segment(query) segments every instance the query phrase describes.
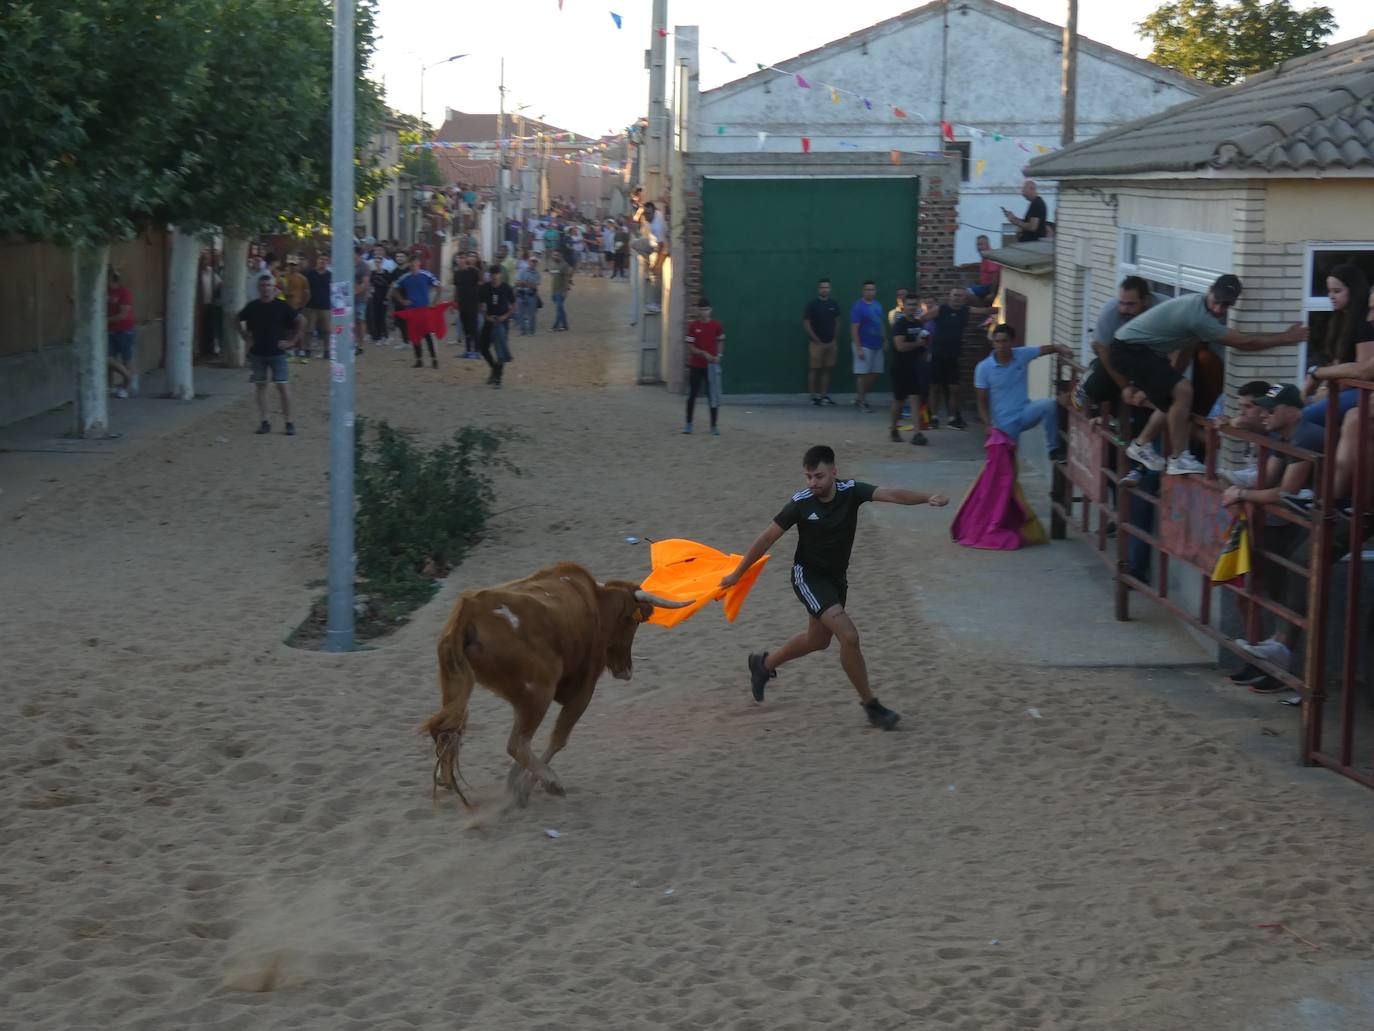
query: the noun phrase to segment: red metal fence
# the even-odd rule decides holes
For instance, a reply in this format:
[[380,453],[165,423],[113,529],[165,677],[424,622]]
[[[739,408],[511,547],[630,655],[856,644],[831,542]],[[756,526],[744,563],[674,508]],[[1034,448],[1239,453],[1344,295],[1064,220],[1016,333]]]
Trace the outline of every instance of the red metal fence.
[[[1308,452],[1276,439],[1193,419],[1192,430],[1204,449],[1205,475],[1158,476],[1158,490],[1126,457],[1130,428],[1119,434],[1105,419],[1089,419],[1069,402],[1083,368],[1061,358],[1056,372],[1067,458],[1053,473],[1051,537],[1062,538],[1071,526],[1087,538],[1114,576],[1116,619],[1128,620],[1131,592],[1150,598],[1220,645],[1302,696],[1301,762],[1326,766],[1374,788],[1374,675],[1361,675],[1361,662],[1368,663],[1374,626],[1362,617],[1362,556],[1364,543],[1374,530],[1374,417],[1371,412],[1374,383],[1341,381],[1330,390],[1353,391],[1358,400],[1348,417],[1327,417],[1324,455]],[[1257,455],[1258,489],[1274,485],[1266,476],[1269,456],[1278,454],[1314,463],[1315,498],[1309,508],[1244,503],[1251,535],[1252,572],[1236,580],[1214,584],[1211,577],[1233,518],[1221,501],[1226,484],[1216,478],[1219,459],[1228,446],[1248,446]],[[1288,669],[1254,656],[1221,627],[1218,599],[1234,597],[1246,641],[1260,641],[1265,622],[1286,622],[1297,629],[1305,645],[1300,668]],[[1265,587],[1286,577],[1306,581],[1306,603],[1301,613],[1286,605]],[[1266,528],[1270,534],[1305,535],[1307,562],[1299,563],[1265,545]],[[1336,632],[1332,633],[1330,588],[1336,566],[1348,553],[1343,613]],[[1190,574],[1200,579],[1195,606],[1171,588]],[[1327,638],[1338,643],[1340,664],[1332,674]],[[1154,574],[1141,576],[1139,553],[1147,551]]]

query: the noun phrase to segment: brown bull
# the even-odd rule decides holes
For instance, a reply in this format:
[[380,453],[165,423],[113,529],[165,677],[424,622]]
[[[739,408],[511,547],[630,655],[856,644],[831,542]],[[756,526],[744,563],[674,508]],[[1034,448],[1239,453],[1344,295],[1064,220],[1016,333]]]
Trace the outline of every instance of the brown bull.
[[[598,583],[582,566],[562,562],[525,578],[496,587],[465,591],[458,599],[437,644],[442,709],[423,726],[433,738],[436,756],[435,793],[441,785],[455,792],[467,808],[473,808],[458,785],[458,750],[474,685],[479,683],[511,704],[515,718],[506,749],[514,761],[507,779],[517,804],[524,805],[536,778],[550,794],[563,795],[565,790],[548,764],[566,745],[572,729],[589,704],[598,678],[607,667],[617,679],[630,680],[632,673],[631,647],[639,624],[651,617],[654,606],[679,607],[690,603],[659,600],[627,582]],[[530,744],[552,701],[562,706],[543,757],[536,757]]]

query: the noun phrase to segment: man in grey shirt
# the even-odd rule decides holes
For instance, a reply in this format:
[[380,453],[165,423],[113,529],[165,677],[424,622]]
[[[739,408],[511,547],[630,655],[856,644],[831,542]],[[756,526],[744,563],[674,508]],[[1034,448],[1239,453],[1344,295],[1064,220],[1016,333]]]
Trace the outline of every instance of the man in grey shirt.
[[[1192,384],[1179,372],[1196,342],[1216,343],[1246,351],[1263,350],[1307,339],[1307,326],[1297,322],[1281,333],[1260,335],[1242,334],[1224,324],[1230,308],[1241,294],[1241,281],[1231,273],[1220,276],[1205,294],[1190,294],[1156,305],[1118,329],[1108,351],[1109,367],[1141,390],[1157,410],[1128,449],[1129,456],[1151,470],[1176,475],[1204,472],[1204,467],[1188,450],[1188,423],[1193,397]],[[1168,421],[1170,453],[1167,463],[1150,444]]]
[[1075,402],[1080,411],[1090,417],[1097,415],[1102,404],[1116,406],[1120,403],[1122,389],[1128,385],[1128,380],[1111,368],[1108,349],[1121,327],[1143,312],[1167,300],[1166,296],[1151,291],[1146,280],[1138,276],[1127,276],[1120,284],[1117,297],[1102,308],[1097,321],[1091,345],[1094,356],[1075,393]]

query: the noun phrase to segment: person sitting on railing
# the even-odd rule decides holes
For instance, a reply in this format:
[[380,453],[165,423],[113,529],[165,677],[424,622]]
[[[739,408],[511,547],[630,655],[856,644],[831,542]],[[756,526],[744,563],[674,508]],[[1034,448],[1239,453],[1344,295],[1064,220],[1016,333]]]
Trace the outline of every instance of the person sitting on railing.
[[[1244,384],[1237,390],[1237,412],[1232,416],[1219,415],[1213,419],[1218,428],[1228,427],[1256,434],[1266,433],[1264,422],[1266,410],[1257,404],[1257,400],[1269,392],[1272,386],[1266,381],[1256,380]],[[1258,482],[1258,468],[1253,446],[1246,444],[1246,465],[1237,469],[1218,471],[1218,478],[1230,485],[1242,487],[1255,487]]]
[[1096,323],[1091,348],[1095,356],[1073,397],[1077,408],[1090,418],[1098,416],[1102,404],[1114,406],[1120,401],[1122,388],[1128,386],[1128,380],[1111,368],[1108,349],[1120,328],[1142,313],[1169,298],[1152,292],[1147,281],[1140,276],[1128,276],[1120,284],[1117,297],[1103,306]]
[[[1341,379],[1374,380],[1374,311],[1374,295],[1362,270],[1353,264],[1342,264],[1334,267],[1327,277],[1326,284],[1333,311],[1326,339],[1327,351],[1333,360],[1330,365],[1310,365],[1303,393],[1310,402],[1304,410],[1304,419],[1324,426],[1330,401],[1330,381]],[[1336,404],[1343,418],[1356,404],[1359,391],[1353,387],[1340,390]]]
[[[1266,465],[1266,487],[1229,486],[1223,494],[1223,502],[1227,507],[1276,505],[1284,502],[1304,515],[1307,509],[1297,502],[1312,482],[1313,462],[1284,453],[1270,452]],[[1321,454],[1325,437],[1321,428],[1303,419],[1303,399],[1297,386],[1279,383],[1254,402],[1262,411],[1266,433],[1277,442]],[[1261,539],[1264,551],[1286,558],[1292,557],[1307,538],[1307,528],[1271,515],[1266,517]],[[1268,640],[1253,644],[1239,639],[1237,643],[1252,655],[1289,670],[1297,634],[1296,628],[1284,623]],[[1263,562],[1263,593],[1301,612],[1301,603],[1294,604],[1290,587],[1291,576],[1275,562]],[[1231,678],[1235,683],[1248,684],[1255,693],[1271,693],[1286,690],[1285,686],[1251,664]],[[1305,602],[1306,579],[1299,578],[1298,590]]]
[[[1198,342],[1219,343],[1241,350],[1256,351],[1306,340],[1307,328],[1298,323],[1279,333],[1262,335],[1244,334],[1225,325],[1226,315],[1241,293],[1241,281],[1229,273],[1220,276],[1206,294],[1187,295],[1159,304],[1119,329],[1109,349],[1110,367],[1143,390],[1157,409],[1144,429],[1128,447],[1129,456],[1149,469],[1175,475],[1202,473],[1206,468],[1187,449],[1193,387],[1181,374],[1191,348]],[[1171,451],[1167,462],[1151,445],[1167,421]]]

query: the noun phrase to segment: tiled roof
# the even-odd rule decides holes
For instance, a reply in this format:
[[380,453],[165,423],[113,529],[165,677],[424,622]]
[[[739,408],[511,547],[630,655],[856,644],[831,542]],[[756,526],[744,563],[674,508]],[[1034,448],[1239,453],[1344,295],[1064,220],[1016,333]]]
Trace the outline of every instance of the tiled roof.
[[1196,172],[1205,169],[1247,171],[1318,171],[1356,168],[1374,175],[1374,30],[1365,35],[1277,65],[1242,82],[1029,162],[1028,175],[1045,178],[1161,172]]

